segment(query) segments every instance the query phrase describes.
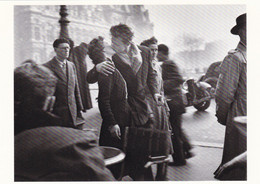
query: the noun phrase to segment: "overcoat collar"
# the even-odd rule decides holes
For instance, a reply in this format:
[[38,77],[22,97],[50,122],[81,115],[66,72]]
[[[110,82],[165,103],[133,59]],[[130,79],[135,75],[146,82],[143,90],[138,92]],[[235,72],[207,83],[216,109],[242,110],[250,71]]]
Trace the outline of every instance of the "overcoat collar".
[[236,49],[240,51],[243,55],[246,61],[247,61],[247,54],[246,49],[247,51],[246,46],[246,45],[240,41]]
[[[50,62],[50,65],[54,73],[61,79],[66,82],[67,82],[67,78],[65,74],[62,70],[55,56]],[[69,72],[68,69],[68,63],[66,64],[67,70],[67,72]]]

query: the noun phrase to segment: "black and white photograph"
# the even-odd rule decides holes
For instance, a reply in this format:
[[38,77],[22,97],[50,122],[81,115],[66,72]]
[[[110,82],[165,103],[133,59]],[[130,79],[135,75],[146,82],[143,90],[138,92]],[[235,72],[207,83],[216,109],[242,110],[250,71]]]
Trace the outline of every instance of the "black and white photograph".
[[[258,138],[253,135],[257,130],[251,134],[251,138],[247,139],[247,121],[252,129],[251,124],[258,124],[258,119],[247,118],[247,107],[251,117],[257,117],[259,108],[253,94],[257,94],[258,86],[256,82],[259,76],[255,46],[249,47],[250,71],[247,65],[247,39],[255,41],[252,34],[248,34],[247,29],[259,31],[257,18],[251,19],[256,10],[253,5],[244,1],[215,1],[211,3],[204,1],[175,1],[121,1],[45,1],[12,1],[1,3],[3,30],[3,48],[12,48],[2,56],[10,65],[2,70],[9,74],[1,76],[5,81],[11,88],[7,96],[1,95],[7,103],[2,117],[10,116],[7,129],[3,126],[3,138],[8,147],[9,154],[4,152],[2,158],[6,162],[8,154],[8,174],[2,174],[7,182],[99,182],[174,181],[197,182],[206,181],[210,182],[233,181],[251,182],[257,180],[257,169],[251,168],[258,155]],[[257,86],[253,90],[247,86],[247,71],[249,71],[250,86]],[[259,167],[257,159],[254,167]],[[247,148],[250,154],[247,160]]]

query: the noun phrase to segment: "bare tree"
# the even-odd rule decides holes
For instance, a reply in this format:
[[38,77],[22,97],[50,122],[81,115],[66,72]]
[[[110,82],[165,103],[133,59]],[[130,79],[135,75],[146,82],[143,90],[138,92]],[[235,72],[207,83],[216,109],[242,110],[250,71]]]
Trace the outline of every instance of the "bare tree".
[[193,51],[200,50],[201,48],[204,44],[204,40],[196,35],[189,33],[182,33],[184,34],[176,39],[176,44],[182,48],[184,49],[182,50],[189,51]]

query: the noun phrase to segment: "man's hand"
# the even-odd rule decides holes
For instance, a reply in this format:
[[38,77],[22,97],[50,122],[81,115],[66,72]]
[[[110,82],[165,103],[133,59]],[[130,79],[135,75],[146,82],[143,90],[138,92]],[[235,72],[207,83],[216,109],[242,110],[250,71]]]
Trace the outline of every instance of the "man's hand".
[[110,132],[113,137],[118,137],[116,138],[121,139],[121,133],[120,128],[118,124],[117,124],[113,126],[112,126],[110,130]]
[[159,105],[163,105],[164,101],[163,103],[163,98],[161,94],[157,93],[155,93],[154,96],[154,98],[157,104]]
[[225,125],[226,125],[227,118],[229,107],[229,105],[227,103],[223,102],[222,103],[220,108],[218,104],[216,106],[216,114],[217,120],[220,124]]
[[96,71],[103,74],[107,76],[111,74],[113,74],[114,70],[115,72],[115,67],[113,63],[109,61],[105,61],[96,65]]

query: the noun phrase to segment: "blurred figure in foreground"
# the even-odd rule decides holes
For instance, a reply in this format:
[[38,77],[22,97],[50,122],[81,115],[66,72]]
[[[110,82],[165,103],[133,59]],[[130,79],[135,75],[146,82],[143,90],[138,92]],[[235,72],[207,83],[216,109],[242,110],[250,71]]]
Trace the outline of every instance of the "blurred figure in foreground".
[[185,113],[185,107],[182,96],[181,85],[184,81],[182,77],[179,72],[178,68],[174,61],[169,59],[169,48],[163,44],[159,44],[158,47],[158,60],[164,63],[161,65],[162,69],[162,75],[164,90],[164,94],[167,100],[170,111],[170,122],[173,130],[172,140],[174,153],[172,154],[174,162],[168,165],[179,166],[186,164],[186,159],[193,156],[191,152],[190,153],[191,146],[187,137],[182,129],[182,114]]
[[[223,61],[220,68],[220,73],[219,80],[217,84],[216,93],[216,114],[218,122],[226,126],[225,139],[224,144],[223,155],[221,165],[226,163],[241,153],[239,142],[234,134],[232,133],[235,128],[234,117],[239,116],[247,116],[247,68],[247,57],[246,50],[247,46],[246,31],[246,14],[241,14],[236,20],[236,25],[231,29],[231,33],[240,37],[240,41],[236,49],[230,51]],[[246,173],[239,172],[229,175],[224,175],[226,176],[218,179],[224,180],[242,180],[246,179]]]
[[14,112],[15,134],[28,129],[45,126],[52,126],[50,125],[58,126],[62,124],[60,118],[52,113],[53,105],[55,101],[55,97],[53,96],[57,82],[57,79],[48,68],[39,65],[27,63],[27,64],[21,66],[16,68],[14,72]]
[[93,132],[61,127],[62,123],[61,119],[51,113],[55,99],[54,95],[57,79],[49,69],[43,66],[28,64],[16,68],[14,73],[15,125],[15,140],[14,144],[15,148],[15,181],[109,181],[115,180],[109,170],[105,167],[103,155],[101,149],[97,145],[97,138]]

